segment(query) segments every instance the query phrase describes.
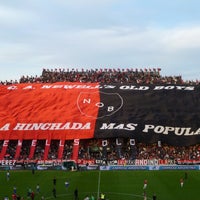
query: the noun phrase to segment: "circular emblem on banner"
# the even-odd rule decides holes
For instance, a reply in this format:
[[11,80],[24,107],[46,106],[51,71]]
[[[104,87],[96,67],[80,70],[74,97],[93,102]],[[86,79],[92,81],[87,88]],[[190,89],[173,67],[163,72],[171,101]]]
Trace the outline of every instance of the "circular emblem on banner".
[[77,100],[77,104],[78,108],[82,114],[88,117],[98,118],[102,118],[108,116],[110,116],[117,112],[122,108],[123,104],[123,100],[121,96],[117,93],[113,93],[97,92],[81,92],[78,97]]

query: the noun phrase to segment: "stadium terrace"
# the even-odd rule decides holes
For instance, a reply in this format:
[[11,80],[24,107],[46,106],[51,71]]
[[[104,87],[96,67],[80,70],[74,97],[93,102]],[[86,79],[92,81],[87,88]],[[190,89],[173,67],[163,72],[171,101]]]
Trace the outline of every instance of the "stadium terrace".
[[19,80],[0,81],[1,88],[0,95],[1,99],[0,130],[0,161],[14,167],[16,161],[23,164],[31,162],[35,164],[48,162],[53,163],[57,161],[73,160],[80,165],[100,165],[117,163],[119,165],[130,165],[138,163],[144,165],[151,163],[155,160],[158,165],[167,164],[173,165],[186,164],[200,164],[200,147],[199,108],[200,102],[199,98],[200,80],[185,81],[181,76],[162,76],[160,68],[128,69],[96,69],[84,70],[59,68],[55,69],[48,69],[44,68],[41,74],[36,76],[23,75]]

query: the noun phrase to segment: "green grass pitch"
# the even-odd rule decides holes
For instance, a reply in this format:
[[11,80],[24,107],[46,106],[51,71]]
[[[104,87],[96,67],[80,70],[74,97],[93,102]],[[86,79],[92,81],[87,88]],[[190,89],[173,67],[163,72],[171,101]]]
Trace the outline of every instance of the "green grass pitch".
[[[152,199],[152,196],[155,191],[158,200],[200,200],[200,171],[187,171],[189,177],[184,182],[184,187],[180,188],[180,178],[184,177],[185,171],[84,171],[80,172],[60,171],[35,171],[34,175],[30,170],[18,171],[14,171],[10,170],[10,180],[6,181],[6,171],[0,171],[0,199],[4,199],[7,195],[10,200],[13,192],[13,187],[17,186],[17,193],[27,199],[27,189],[30,187],[36,194],[35,196],[35,200],[40,200],[42,195],[47,199],[54,199],[52,192],[53,186],[53,179],[55,176],[57,181],[56,185],[57,199],[62,200],[73,200],[75,196],[73,196],[75,188],[78,188],[79,200],[83,200],[85,196],[93,194],[96,200],[99,192],[104,192],[106,195],[106,199],[113,200],[143,200],[143,182],[145,178],[148,180],[148,185],[146,191],[148,200]],[[40,188],[40,194],[36,193],[36,186],[39,182]],[[65,186],[65,180],[71,183],[70,184],[67,190]]]

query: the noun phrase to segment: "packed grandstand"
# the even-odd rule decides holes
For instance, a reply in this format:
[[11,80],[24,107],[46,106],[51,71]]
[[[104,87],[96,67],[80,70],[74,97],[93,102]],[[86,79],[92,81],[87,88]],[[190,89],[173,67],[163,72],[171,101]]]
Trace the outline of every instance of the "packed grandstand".
[[11,80],[0,83],[0,162],[2,168],[6,165],[24,167],[30,163],[41,164],[58,165],[66,161],[72,160],[79,165],[107,165],[111,164],[122,165],[162,165],[193,164],[200,163],[200,151],[199,138],[200,130],[198,126],[199,118],[199,81],[184,81],[181,76],[161,76],[161,68],[145,69],[102,69],[81,70],[75,69],[43,69],[40,76],[23,76],[18,80]]

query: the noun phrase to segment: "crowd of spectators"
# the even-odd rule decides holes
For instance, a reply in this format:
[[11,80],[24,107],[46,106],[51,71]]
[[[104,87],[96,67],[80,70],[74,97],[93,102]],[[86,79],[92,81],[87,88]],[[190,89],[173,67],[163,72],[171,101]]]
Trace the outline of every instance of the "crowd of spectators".
[[199,84],[200,82],[199,80],[183,80],[181,75],[179,76],[161,76],[161,68],[156,68],[132,69],[134,68],[122,69],[118,68],[118,69],[107,68],[101,69],[88,69],[84,70],[74,69],[64,69],[58,68],[60,69],[43,69],[41,75],[32,76],[24,75],[19,79],[21,80],[0,81],[0,85],[6,85],[22,83],[44,83],[67,82],[86,82],[93,83],[97,82],[102,83],[122,83],[145,84]]
[[162,144],[156,143],[148,144],[140,142],[135,144],[134,146],[130,144],[129,140],[125,139],[124,140],[122,144],[124,144],[122,146],[116,145],[116,139],[107,139],[108,143],[107,141],[106,150],[102,145],[102,141],[97,139],[95,143],[93,140],[88,140],[91,142],[83,142],[83,143],[80,149],[79,156],[80,159],[101,159],[112,160],[125,159],[129,160],[140,159],[150,159],[173,160],[175,161],[179,159],[182,160],[199,160],[200,158],[200,146],[199,144],[188,146],[174,146],[166,144]]
[[72,158],[73,146],[73,140],[66,140],[64,146],[63,154],[62,159],[68,160]]
[[159,147],[157,144],[151,144],[150,146],[143,143],[140,143],[137,148],[138,150],[137,158],[140,159],[162,159],[179,160],[177,159],[184,160],[199,160],[200,158],[200,145],[184,146],[176,147],[178,146],[173,146],[165,144]]
[[[67,82],[82,82],[93,83],[97,82],[102,83],[122,83],[145,84],[183,84],[196,85],[200,84],[200,81],[184,81],[181,76],[162,76],[160,67],[151,69],[147,68],[143,69],[113,69],[109,68],[107,69],[92,69],[88,70],[68,69],[43,69],[41,75],[37,76],[22,76],[19,81],[15,80],[5,81],[6,82],[0,81],[0,85],[5,85],[25,83],[44,83]],[[187,147],[176,147],[164,144],[161,148],[156,144],[152,144],[138,143],[133,147],[126,143],[122,147],[116,146],[112,139],[108,139],[109,144],[106,148],[101,145],[101,140],[83,140],[80,142],[79,157],[81,159],[106,159],[110,160],[115,159],[183,159],[200,159],[200,145],[196,145]],[[43,159],[45,147],[45,140],[38,140],[37,143],[34,155],[34,159]],[[5,159],[14,159],[17,144],[17,140],[11,140],[8,145],[8,147],[5,155]],[[58,155],[59,140],[51,141],[48,159],[56,159]],[[22,146],[19,159],[28,159],[29,151],[30,153],[31,140],[27,141],[24,140]],[[66,141],[64,145],[63,159],[70,159],[73,151],[73,141]],[[2,149],[3,141],[0,141],[0,149]]]
[[[182,146],[174,146],[163,144],[159,147],[158,143],[148,144],[142,143],[138,143],[132,146],[127,139],[124,139],[123,145],[121,146],[116,145],[115,139],[108,139],[108,145],[105,147],[102,146],[102,139],[91,139],[87,140],[81,140],[80,145],[78,157],[80,159],[103,159],[110,160],[125,159],[129,160],[138,159],[161,159],[165,160],[166,159],[175,160],[179,159],[184,160],[200,160],[200,145]],[[63,159],[70,159],[72,155],[73,149],[73,141],[66,141],[63,155]],[[56,147],[51,146],[51,149]],[[58,150],[58,144],[56,148]]]
[[[116,145],[115,139],[107,139],[107,146],[102,145],[102,139],[86,139],[80,141],[80,146],[78,156],[79,159],[90,160],[94,159],[113,160],[124,159],[128,160],[141,159],[152,159],[173,160],[175,161],[179,159],[182,160],[200,160],[200,145],[182,146],[173,146],[165,144],[158,145],[158,143],[148,144],[142,143],[138,143],[133,146],[131,146],[127,139],[124,139],[123,145],[121,146]],[[17,145],[17,140],[10,140],[4,159],[10,160],[14,159],[16,151]],[[44,155],[45,144],[45,140],[38,140],[37,143],[34,155],[34,159],[38,160],[42,160]],[[48,157],[49,160],[53,160],[57,159],[59,146],[59,140],[52,140],[50,146]],[[29,151],[30,153],[31,140],[24,140],[18,160],[24,160],[28,159]],[[62,159],[67,160],[72,158],[73,146],[73,139],[65,142]],[[0,145],[3,145],[2,141]]]
[[23,140],[21,149],[19,157],[19,160],[23,159],[24,160],[28,159],[30,151],[30,148],[32,140]]
[[6,159],[14,159],[17,145],[17,140],[10,140],[8,144],[8,145],[5,156]]
[[34,154],[34,158],[33,156],[34,159],[42,160],[44,155],[45,145],[46,141],[44,140],[37,140],[36,147]]

